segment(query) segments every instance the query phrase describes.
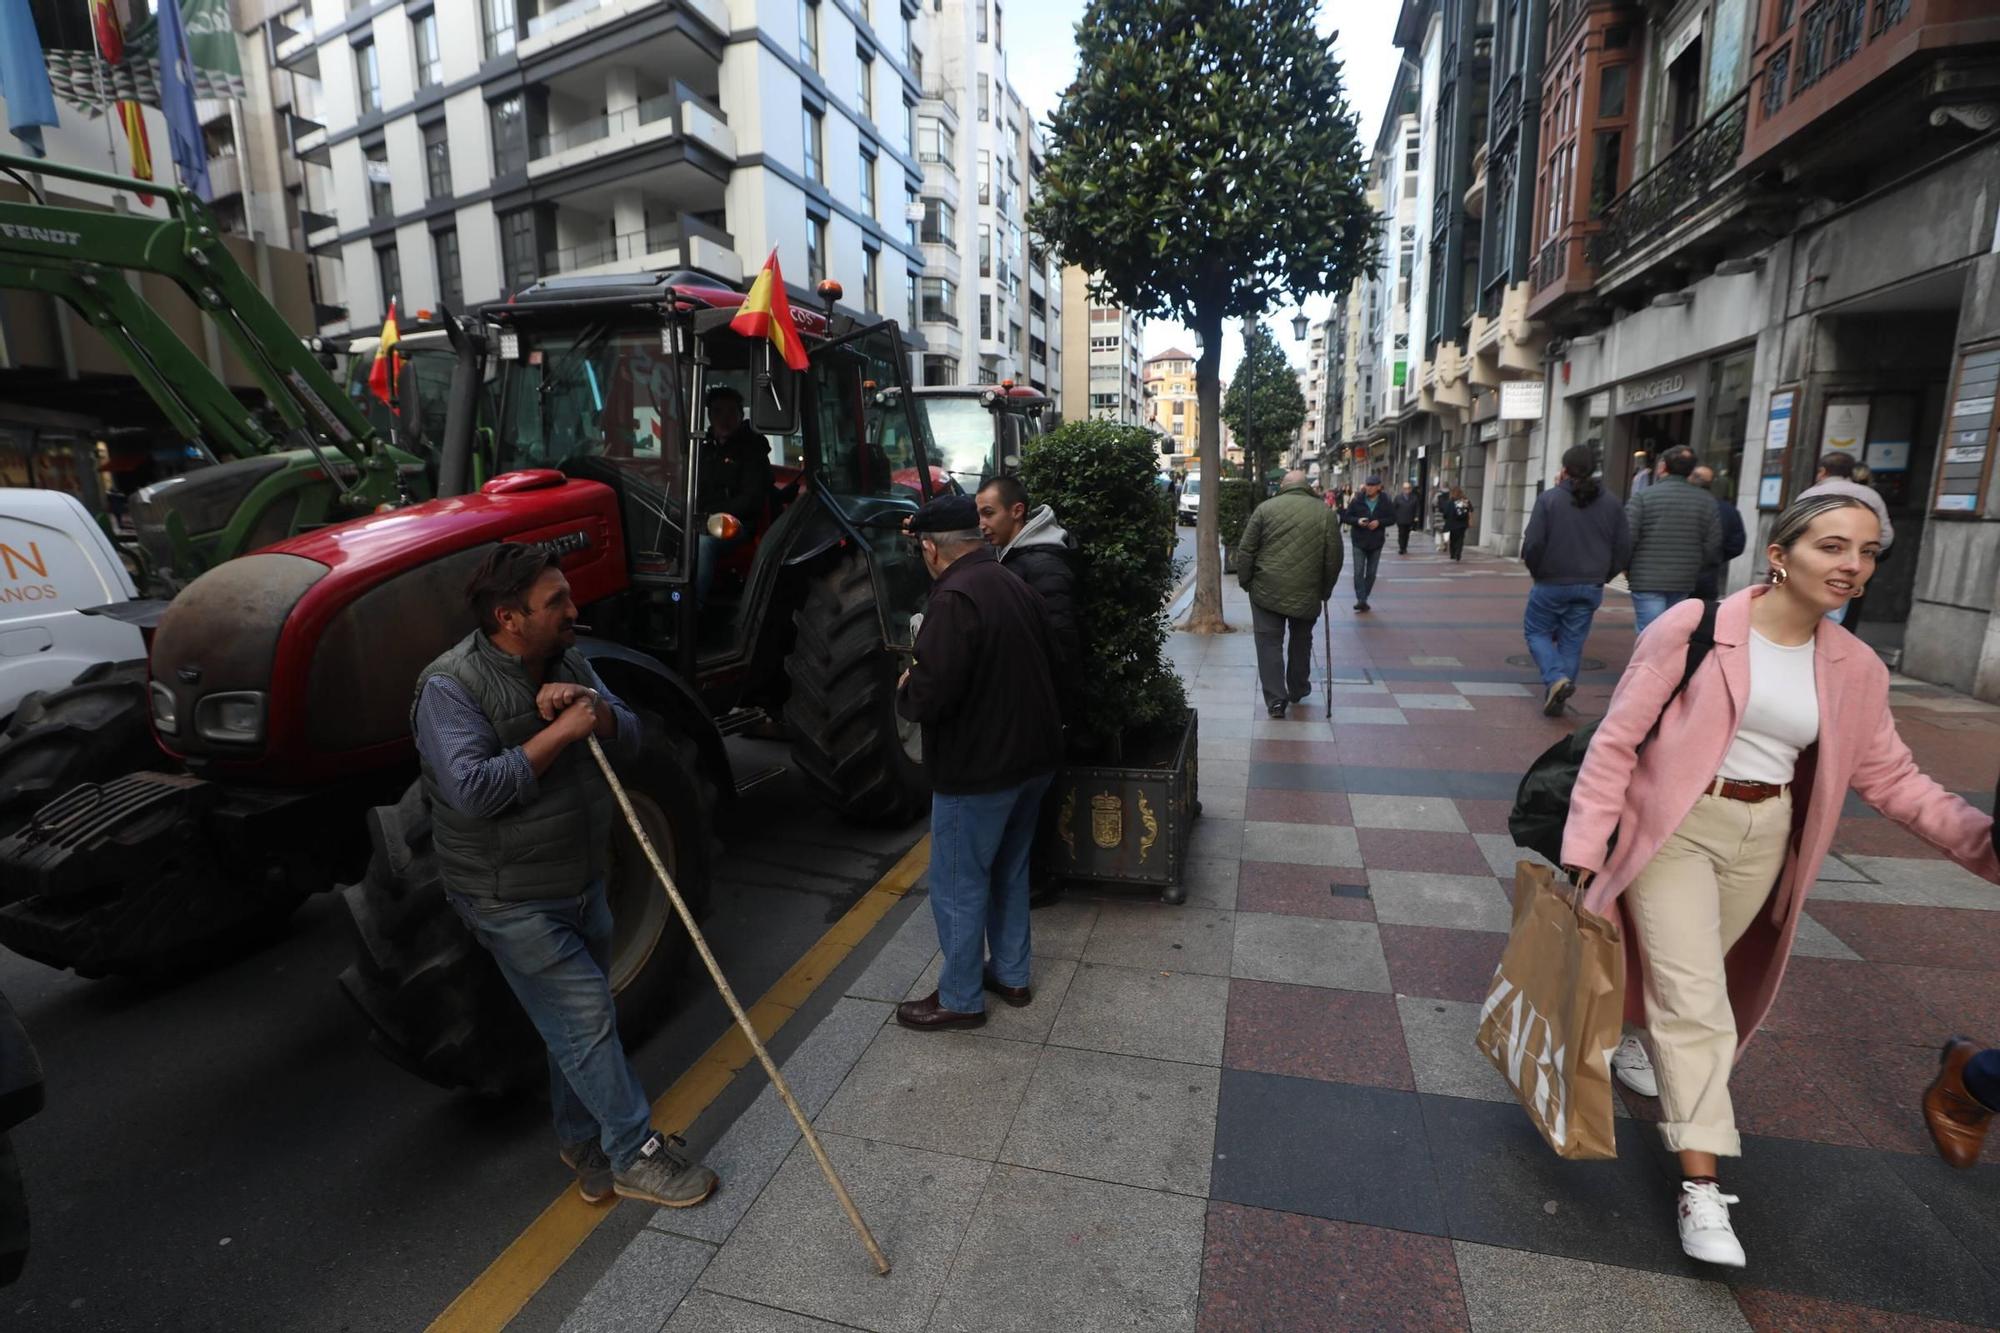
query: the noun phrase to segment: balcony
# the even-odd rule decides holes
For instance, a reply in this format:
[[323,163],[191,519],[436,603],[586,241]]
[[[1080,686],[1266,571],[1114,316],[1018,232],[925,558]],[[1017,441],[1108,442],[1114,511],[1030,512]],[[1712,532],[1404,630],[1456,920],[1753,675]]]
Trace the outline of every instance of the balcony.
[[634,105],[614,112],[585,118],[530,139],[527,174],[533,179],[646,145],[680,137],[701,144],[733,163],[736,156],[735,140],[722,110],[683,84],[675,84],[673,92],[645,98]]
[[1600,229],[1587,241],[1587,258],[1607,277],[1622,266],[1628,266],[1677,234],[1714,219],[1742,198],[1743,173],[1737,168],[1743,152],[1749,107],[1747,89],[1675,146],[1666,157],[1601,210],[1596,219]]
[[[556,46],[568,43],[618,23],[647,10],[670,8],[660,0],[567,0],[527,20],[526,35],[516,48],[524,64]],[[726,38],[732,29],[725,0],[672,0],[672,5],[695,17],[716,36]]]
[[[541,269],[544,275],[599,274],[682,268],[700,269],[737,282],[743,278],[742,266],[730,234],[688,215],[675,220],[543,252]],[[574,213],[566,217],[558,210],[558,228],[575,224]]]
[[208,162],[208,172],[212,201],[243,193],[240,158],[232,155],[210,158]]
[[1476,220],[1483,217],[1488,184],[1487,168],[1489,154],[1488,145],[1481,143],[1475,153],[1472,162],[1472,180],[1466,191],[1463,201],[1465,212],[1469,218]]

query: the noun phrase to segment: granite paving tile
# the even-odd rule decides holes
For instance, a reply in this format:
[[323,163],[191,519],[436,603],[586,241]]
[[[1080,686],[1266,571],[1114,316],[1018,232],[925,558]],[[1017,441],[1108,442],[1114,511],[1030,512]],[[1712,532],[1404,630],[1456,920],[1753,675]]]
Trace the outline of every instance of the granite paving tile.
[[2000,1278],[2000,1164],[1990,1157],[1968,1169],[1954,1169],[1933,1153],[1920,1155],[1884,1154],[1880,1159],[1931,1211],[1977,1261],[1982,1262],[1989,1272]]
[[1257,739],[1294,740],[1325,740],[1330,736],[1322,708],[1310,700],[1305,703],[1294,707],[1284,719],[1260,719],[1253,724],[1252,735]]
[[1250,821],[1245,824],[1242,846],[1242,858],[1247,860],[1328,866],[1359,867],[1363,865],[1356,830],[1345,825],[1321,825],[1281,822]]
[[1490,873],[1500,878],[1511,881],[1517,872],[1518,862],[1525,860],[1538,865],[1553,866],[1548,860],[1539,853],[1516,844],[1511,833],[1474,833],[1474,838],[1486,861]]
[[1739,1286],[1735,1296],[1753,1333],[1824,1333],[1836,1329],[1844,1333],[1959,1333],[1960,1329],[1969,1333],[1973,1326],[1822,1300],[1795,1294]]
[[[1876,1041],[1928,1044],[1936,1040],[1936,1021],[1920,1000],[1884,970],[1867,962],[1846,962],[1815,958],[1794,958],[1787,967],[1781,987],[1763,1024],[1763,1030],[1778,1035],[1860,1038]],[[2000,973],[1986,974],[2000,988]]]
[[1245,818],[1252,821],[1321,824],[1351,824],[1348,801],[1343,793],[1274,789],[1250,787],[1246,795]]
[[844,1333],[855,1326],[829,1322],[697,1289],[683,1301],[673,1319],[667,1323],[664,1333]]
[[1858,856],[1876,856],[1943,859],[1943,853],[1926,841],[1889,820],[1877,818],[1844,818],[1838,826],[1832,847],[1835,852],[1848,859]]
[[1367,890],[1368,872],[1352,867],[1307,866],[1246,860],[1240,864],[1236,910],[1372,922],[1375,911]]
[[1206,1197],[1212,1161],[1219,1070],[1206,1066],[1050,1046],[1044,1051],[999,1155],[1002,1162],[1140,1187]]
[[2000,970],[2000,913],[1964,909],[1830,902],[1813,904],[1812,914],[1837,937],[1869,961],[1990,971]]
[[649,1230],[639,1231],[561,1324],[561,1333],[659,1333],[717,1252],[713,1245]]
[[1380,937],[1395,994],[1428,997],[1477,1004],[1484,1001],[1506,943],[1506,936],[1490,931],[1392,924],[1380,926]]
[[[1774,1037],[1834,1111],[1859,1130],[1871,1146],[1894,1152],[1929,1154],[1935,1151],[1921,1116],[1920,1096],[1936,1072],[1940,1040],[1925,1045],[1847,1040],[1824,1036]],[[2000,1137],[1989,1136],[1982,1161],[2000,1162]]]
[[1508,834],[1508,816],[1512,806],[1512,799],[1484,799],[1459,797],[1454,799],[1454,804],[1467,828],[1476,835]]
[[1325,763],[1336,762],[1338,745],[1330,736],[1316,739],[1266,739],[1254,741],[1244,762]]
[[814,1122],[823,1132],[873,1139],[906,1147],[992,1160],[1005,1134],[1007,1121],[1022,1098],[1036,1062],[1037,1048],[1026,1043],[983,1039],[969,1032],[917,1032],[892,1024],[885,1027]]
[[1415,1087],[1394,999],[1386,994],[1280,984],[1240,979],[1232,981],[1224,1062],[1228,1067],[1353,1084],[1409,1090]]
[[1337,727],[1350,726],[1365,726],[1376,727],[1389,726],[1402,727],[1409,723],[1404,712],[1399,708],[1359,706],[1336,703],[1333,709],[1333,722]]
[[[1444,1234],[1445,1211],[1416,1094],[1225,1068],[1222,1075],[1211,1198],[1218,1201],[1433,1235]],[[1355,1163],[1369,1163],[1367,1171],[1354,1170]]]
[[[1741,1053],[1729,1076],[1730,1093],[1740,1133],[1805,1140],[1859,1148],[1870,1147],[1868,1139],[1819,1088],[1812,1072],[1797,1063],[1792,1043],[1762,1031]],[[1641,1118],[1656,1121],[1661,1118],[1658,1100],[1638,1098],[1634,1093],[1627,1099]]]
[[1198,738],[1197,749],[1198,757],[1204,765],[1211,762],[1248,763],[1255,742],[1241,738],[1212,736],[1208,734],[1209,721],[1205,716],[1200,723],[1202,731]]
[[1389,991],[1389,977],[1376,926],[1371,923],[1286,915],[1240,912],[1236,917],[1232,977],[1291,984],[1377,992]]
[[1830,854],[1823,859],[1817,875],[1817,880],[1841,882],[1865,881],[1868,877],[1862,872],[1838,856]]
[[1794,957],[1811,957],[1855,961],[1860,961],[1861,956],[1819,922],[1810,911],[1801,911],[1798,929],[1794,935],[1792,951]]
[[1145,1329],[1168,1333],[1195,1328],[1206,1207],[1201,1200],[1007,1165],[997,1167],[982,1194],[929,1326],[935,1333],[1045,1333],[1049,1330]]
[[1438,712],[1474,712],[1472,702],[1458,694],[1428,693],[1414,694],[1400,691],[1392,695],[1400,709],[1411,711]]
[[1918,1000],[1935,1019],[1934,1044],[1941,1045],[1945,1036],[1959,1033],[1977,1036],[1986,1041],[2000,1042],[2000,973],[1886,964],[1881,964],[1880,971]]
[[1234,921],[1231,913],[1183,905],[1105,902],[1082,956],[1088,962],[1148,970],[1229,975]]
[[2000,887],[1946,859],[1856,856],[1851,859],[1854,868],[1881,884],[1914,890],[1923,902],[1936,906],[2000,912]]
[[1466,833],[1466,827],[1452,800],[1439,797],[1365,794],[1359,791],[1351,791],[1348,800],[1356,827],[1418,831]]
[[939,948],[934,916],[928,901],[921,901],[848,988],[847,994],[859,998],[892,1002],[901,1000],[915,977],[921,974]]
[[1493,873],[1481,848],[1470,834],[1417,831],[1400,829],[1362,828],[1357,830],[1362,863],[1371,870],[1425,871],[1466,875],[1486,876]]
[[1443,1333],[1468,1327],[1451,1245],[1445,1239],[1225,1203],[1212,1203],[1208,1212],[1199,1327],[1202,1333],[1271,1333],[1276,1330],[1312,1330],[1316,1333],[1371,1333],[1386,1329]]
[[1461,875],[1370,869],[1370,891],[1375,903],[1377,920],[1385,924],[1435,926],[1505,932],[1512,928],[1511,900],[1498,879],[1490,875]]
[[1232,912],[1236,907],[1240,870],[1240,862],[1226,860],[1189,860],[1183,869],[1181,883],[1187,894],[1186,906]]
[[1198,817],[1193,822],[1189,840],[1188,855],[1195,858],[1218,859],[1241,859],[1244,820],[1224,817],[1211,818]]
[[1319,764],[1294,764],[1253,761],[1251,768],[1251,790],[1263,789],[1323,793],[1339,793],[1346,791],[1344,767]]
[[1480,696],[1497,697],[1532,697],[1535,692],[1525,685],[1504,683],[1469,681],[1452,681],[1452,685],[1463,695],[1474,697]]
[[1199,768],[1199,784],[1206,808],[1206,797],[1210,794],[1245,790],[1249,782],[1250,762],[1210,761],[1203,759]]
[[1931,905],[1926,891],[1912,884],[1885,884],[1861,879],[1833,880],[1822,878],[1815,881],[1809,893],[1808,901],[1815,905],[1827,902],[1853,902],[1911,906]]
[[1226,977],[1107,966],[1086,962],[1079,968],[1070,985],[1049,1040],[1054,1045],[1219,1066],[1224,1052],[1229,983]]
[[1515,1093],[1473,1041],[1478,1030],[1480,1007],[1477,1003],[1398,995],[1395,1000],[1416,1088],[1419,1092],[1516,1104]]
[[1458,1241],[1453,1246],[1472,1333],[1537,1333],[1557,1329],[1615,1329],[1625,1333],[1735,1333],[1749,1327],[1730,1288],[1723,1283]]
[[[984,996],[987,1021],[985,1025],[968,1031],[979,1038],[1039,1043],[1047,1040],[1078,966],[1075,959],[1038,957],[1033,961],[1031,978],[1032,1002],[1018,1008],[989,993]],[[907,999],[919,999],[937,989],[942,955],[935,958],[925,972],[910,988]]]
[[1079,959],[1097,922],[1101,904],[1089,898],[1066,892],[1060,901],[1032,912],[1030,929],[1032,953],[1036,959],[1059,958]]
[[1204,788],[1200,795],[1203,816],[1219,820],[1243,820],[1247,811],[1247,789],[1233,787],[1226,789]]

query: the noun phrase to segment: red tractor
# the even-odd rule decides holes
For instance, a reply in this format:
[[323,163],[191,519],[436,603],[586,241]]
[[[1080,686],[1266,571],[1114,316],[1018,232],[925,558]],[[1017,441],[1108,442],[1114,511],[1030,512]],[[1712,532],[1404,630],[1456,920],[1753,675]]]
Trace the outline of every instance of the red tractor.
[[[388,1054],[436,1083],[495,1091],[535,1077],[536,1044],[489,962],[447,908],[431,861],[428,813],[415,783],[410,714],[417,671],[472,628],[460,595],[470,569],[496,540],[541,543],[558,552],[590,631],[578,645],[608,685],[638,710],[650,732],[642,760],[624,777],[649,832],[694,905],[706,901],[715,819],[737,790],[723,736],[784,723],[798,768],[842,814],[871,822],[911,818],[929,798],[917,733],[895,715],[893,690],[929,580],[901,525],[935,489],[924,416],[911,397],[897,326],[836,310],[833,287],[821,315],[795,293],[794,317],[812,358],[802,373],[728,327],[743,294],[702,274],[672,273],[547,280],[457,333],[463,352],[438,473],[441,498],[314,531],[228,562],[195,579],[167,608],[153,636],[150,690],[154,731],[185,772],[139,772],[66,792],[0,847],[0,944],[83,975],[155,970],[226,948],[288,914],[303,896],[345,880],[358,949],[342,981]],[[621,831],[610,894],[618,927],[612,971],[623,1025],[634,1038],[657,1022],[685,965],[687,941],[629,837]],[[769,495],[752,524],[699,509],[704,403],[715,386],[735,388],[773,452]],[[482,339],[495,365],[492,429],[472,429]],[[703,534],[733,543],[697,606],[696,565]]]

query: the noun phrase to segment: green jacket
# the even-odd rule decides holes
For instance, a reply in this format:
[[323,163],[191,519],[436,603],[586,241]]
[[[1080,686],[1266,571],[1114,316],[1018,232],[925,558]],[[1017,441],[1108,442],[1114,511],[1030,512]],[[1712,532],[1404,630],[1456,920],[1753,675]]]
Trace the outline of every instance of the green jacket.
[[1255,606],[1291,618],[1316,616],[1336,585],[1343,566],[1344,554],[1338,516],[1308,485],[1287,486],[1253,511],[1237,544],[1235,556],[1239,581]]

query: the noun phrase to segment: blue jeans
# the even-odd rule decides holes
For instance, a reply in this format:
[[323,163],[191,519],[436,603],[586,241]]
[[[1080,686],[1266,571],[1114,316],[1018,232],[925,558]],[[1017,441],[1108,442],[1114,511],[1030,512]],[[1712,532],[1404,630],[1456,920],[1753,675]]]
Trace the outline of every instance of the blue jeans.
[[1671,606],[1688,597],[1689,593],[1646,592],[1634,591],[1630,594],[1633,606],[1635,619],[1635,634],[1642,634],[1648,626]]
[[562,1146],[598,1140],[616,1169],[629,1167],[652,1132],[649,1101],[622,1048],[609,978],[613,923],[603,881],[592,881],[576,897],[500,903],[448,893],[449,901],[483,947],[487,949],[546,1045],[555,1131]]
[[1353,547],[1355,562],[1353,576],[1356,602],[1368,603],[1378,573],[1382,548],[1364,549],[1357,541]]
[[1582,651],[1603,595],[1600,585],[1537,583],[1532,586],[1524,615],[1524,636],[1539,670],[1545,688],[1564,678],[1575,684],[1580,676]]
[[734,538],[718,538],[703,532],[698,538],[695,585],[695,596],[698,607],[708,601],[718,566],[726,557],[751,538],[747,527]]
[[963,1013],[984,1012],[982,971],[989,948],[994,977],[1004,986],[1030,985],[1029,859],[1042,799],[1054,776],[1051,772],[997,792],[963,795],[934,794],[929,893],[943,956],[938,999],[942,1008]]

